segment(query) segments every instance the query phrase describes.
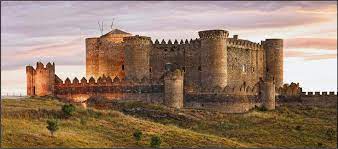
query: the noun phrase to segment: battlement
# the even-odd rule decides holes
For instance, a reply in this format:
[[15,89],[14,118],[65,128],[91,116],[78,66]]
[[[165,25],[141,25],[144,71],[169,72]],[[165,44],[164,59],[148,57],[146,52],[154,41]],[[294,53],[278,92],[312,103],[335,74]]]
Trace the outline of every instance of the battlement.
[[243,49],[258,50],[263,50],[263,46],[261,44],[253,42],[246,40],[239,39],[233,38],[228,38],[227,41],[227,46],[230,47]]
[[224,30],[207,30],[203,31],[199,31],[198,33],[200,37],[200,38],[204,39],[208,39],[223,38],[227,38],[229,35],[228,31]]
[[312,91],[308,92],[301,92],[301,96],[337,96],[338,94],[338,92],[331,91],[327,92],[329,91],[324,91],[318,92],[320,91],[310,92]]
[[86,79],[86,77],[82,77],[82,78],[80,81],[76,76],[72,81],[68,78],[66,78],[65,81],[60,80],[62,79],[57,79],[59,80],[55,82],[57,86],[61,86],[63,87],[70,86],[68,87],[79,86],[121,86],[138,85],[142,84],[147,85],[159,85],[164,83],[161,81],[157,81],[149,80],[146,78],[141,79],[139,80],[135,78],[131,80],[127,80],[121,79],[117,76],[113,79],[110,77],[102,76],[104,77],[100,77],[97,79],[96,80],[92,77]]
[[[177,39],[175,39],[173,43],[171,39],[170,39],[166,42],[163,38],[160,43],[158,39],[154,40],[156,41],[153,43],[153,45],[154,48],[163,49],[165,51],[171,52],[178,51],[183,51],[183,50],[188,48],[192,49],[196,48],[200,48],[201,44],[201,43],[200,39],[196,38],[197,39],[189,39],[191,40],[185,39],[186,40],[181,39],[179,43]],[[168,48],[171,48],[169,51]]]
[[148,44],[152,44],[151,38],[146,36],[142,36],[137,35],[133,36],[128,36],[123,38],[124,43],[127,44],[141,44],[139,43]]
[[[49,61],[45,67],[44,64],[41,62],[37,62],[36,67],[35,71],[36,70],[44,70],[42,69],[47,70],[47,69],[50,70],[54,70],[55,69],[55,65],[53,61],[52,65]],[[35,69],[31,66],[27,66],[27,69]]]
[[54,91],[55,75],[55,66],[54,62],[52,65],[49,61],[46,66],[41,62],[37,62],[36,67],[36,69],[35,69],[31,66],[26,66],[27,86],[27,95],[32,96],[37,95],[39,96],[52,95]]

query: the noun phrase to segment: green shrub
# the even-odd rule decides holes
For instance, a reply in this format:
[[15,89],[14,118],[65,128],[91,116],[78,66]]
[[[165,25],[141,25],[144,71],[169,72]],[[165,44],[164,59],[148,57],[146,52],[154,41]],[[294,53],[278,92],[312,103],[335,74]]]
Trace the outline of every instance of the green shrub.
[[155,148],[160,147],[161,141],[160,137],[156,136],[155,136],[151,137],[151,139],[150,146]]
[[54,136],[54,132],[55,132],[59,129],[58,125],[58,121],[55,119],[49,119],[51,120],[47,120],[47,127],[46,127],[50,132],[52,136]]
[[143,135],[141,131],[140,130],[136,130],[133,134],[134,140],[135,138],[137,145],[142,138],[142,134]]
[[62,106],[62,111],[65,117],[68,118],[72,116],[75,112],[75,106],[72,104],[66,104]]
[[257,107],[257,110],[260,111],[267,111],[267,108],[264,106],[260,106],[262,107]]

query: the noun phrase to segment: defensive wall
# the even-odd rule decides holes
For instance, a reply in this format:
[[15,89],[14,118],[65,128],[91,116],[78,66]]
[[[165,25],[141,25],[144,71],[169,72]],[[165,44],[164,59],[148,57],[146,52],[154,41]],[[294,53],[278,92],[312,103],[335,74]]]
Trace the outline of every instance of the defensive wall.
[[76,78],[74,78],[72,83],[68,77],[64,82],[62,80],[58,80],[55,85],[55,96],[72,101],[79,102],[85,101],[92,97],[103,97],[110,100],[138,100],[153,103],[163,103],[163,93],[164,88],[163,83],[159,82],[149,82],[148,80],[144,79],[139,80],[135,81],[129,80],[120,80],[117,76],[113,79],[109,77],[99,77],[96,81],[92,76],[87,82],[87,79],[83,77],[80,81]]
[[[278,87],[283,80],[282,75],[283,68],[282,63],[283,41],[280,39],[268,39],[260,43],[256,43],[243,39],[239,39],[237,34],[230,39],[228,31],[222,30],[207,30],[198,32],[201,38],[180,40],[158,40],[152,41],[150,37],[140,36],[133,36],[129,33],[124,34],[112,32],[98,38],[86,38],[86,48],[87,54],[86,65],[87,78],[92,76],[96,79],[104,74],[111,77],[119,76],[122,80],[128,73],[133,77],[140,77],[132,74],[140,75],[141,78],[145,76],[155,80],[163,78],[165,64],[170,63],[185,72],[184,79],[184,86],[188,87],[208,85],[208,87],[233,85],[235,86],[244,83],[251,85],[256,84],[260,78],[274,80]],[[108,35],[114,37],[114,41],[106,37]],[[100,57],[100,55],[108,57],[109,58]],[[146,38],[148,40],[139,40]],[[267,61],[270,64],[266,65]]]

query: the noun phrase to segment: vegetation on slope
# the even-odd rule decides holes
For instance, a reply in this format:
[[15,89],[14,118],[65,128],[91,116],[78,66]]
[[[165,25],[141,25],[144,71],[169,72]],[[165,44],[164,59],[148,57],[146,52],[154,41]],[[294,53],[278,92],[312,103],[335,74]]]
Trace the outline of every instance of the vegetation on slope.
[[281,105],[274,111],[261,111],[256,109],[244,114],[228,114],[220,112],[192,109],[183,109],[179,110],[168,108],[164,106],[147,104],[135,101],[120,101],[110,102],[108,108],[118,110],[126,114],[151,121],[168,125],[173,125],[200,133],[220,136],[248,144],[251,147],[327,147],[336,148],[337,140],[337,97],[329,98],[324,101],[318,101],[324,99],[306,99],[305,103],[299,103],[297,102],[288,104],[286,103]]
[[[246,145],[226,138],[209,134],[200,133],[170,125],[165,125],[129,116],[117,111],[111,110],[98,110],[90,108],[86,109],[76,106],[76,111],[72,117],[66,119],[62,117],[61,107],[64,103],[49,99],[36,99],[21,99],[20,100],[8,99],[2,100],[2,126],[2,134],[1,147],[134,147],[138,146],[143,147],[149,147],[150,143],[150,139],[154,136],[159,136],[161,140],[161,147],[201,147],[212,146],[217,147],[221,146],[226,147],[246,147]],[[50,134],[46,127],[48,119],[59,119],[59,129],[55,133],[53,138]],[[137,130],[141,130],[143,134],[142,138],[137,144],[132,134]]]

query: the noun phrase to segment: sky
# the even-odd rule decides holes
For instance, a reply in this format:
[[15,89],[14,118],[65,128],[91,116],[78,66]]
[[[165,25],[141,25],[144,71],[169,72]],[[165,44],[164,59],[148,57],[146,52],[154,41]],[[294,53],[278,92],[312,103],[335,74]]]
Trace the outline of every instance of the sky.
[[45,62],[55,62],[57,75],[64,80],[68,77],[72,79],[76,77],[81,78],[85,75],[85,38],[101,36],[97,21],[104,22],[104,33],[109,32],[111,23],[114,18],[114,27],[136,35],[142,35],[151,37],[153,41],[158,40],[193,39],[198,38],[197,31],[212,29],[223,29],[229,31],[230,36],[237,34],[239,38],[257,42],[270,38],[284,38],[284,83],[299,82],[304,91],[337,91],[337,1],[282,1],[276,2],[262,1],[238,2],[226,1],[186,2],[172,1],[136,2],[128,1],[124,2],[116,1],[74,1],[70,2],[54,1],[50,2],[46,1],[21,1],[1,1],[1,95],[10,95],[26,95],[26,81],[25,66],[30,65],[35,66],[37,61]]

